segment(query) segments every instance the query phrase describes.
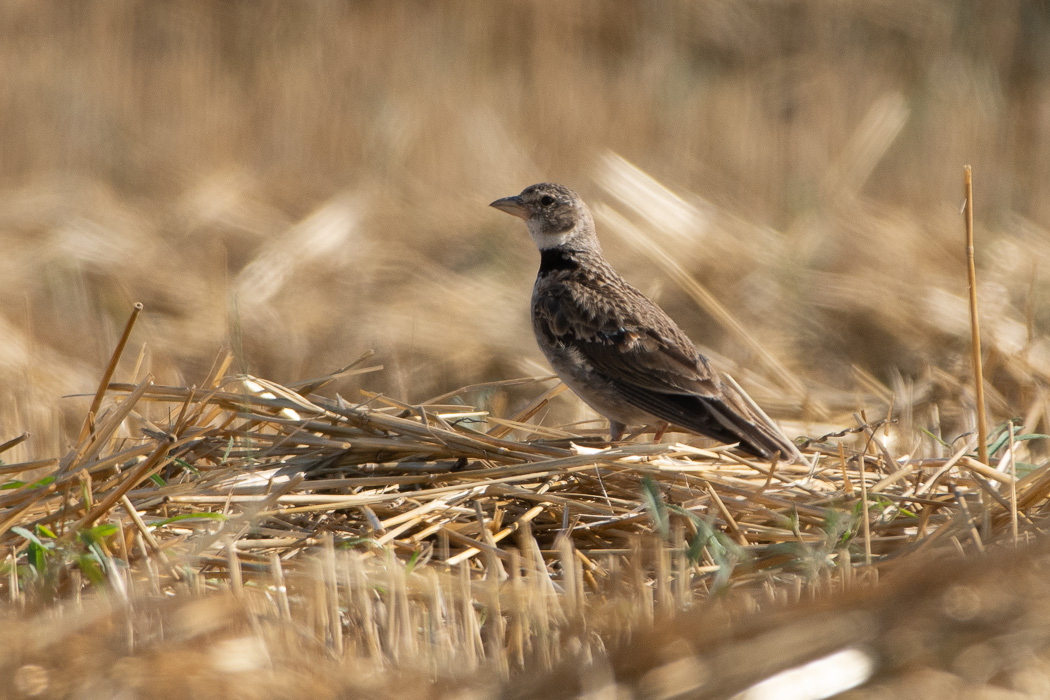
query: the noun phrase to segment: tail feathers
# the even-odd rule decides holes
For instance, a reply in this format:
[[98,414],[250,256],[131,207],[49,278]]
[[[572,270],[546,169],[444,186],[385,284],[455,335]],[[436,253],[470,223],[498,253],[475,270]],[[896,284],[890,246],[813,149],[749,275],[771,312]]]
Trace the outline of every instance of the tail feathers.
[[788,463],[795,462],[798,449],[783,435],[760,422],[758,418],[754,421],[744,417],[720,401],[715,400],[705,401],[700,399],[705,403],[712,417],[726,430],[727,436],[732,436],[736,439],[726,439],[727,442],[738,441],[742,449],[764,459],[770,459],[779,451],[781,461]]
[[774,426],[767,426],[761,417],[755,415],[731,393],[722,397],[704,397],[696,395],[664,395],[659,414],[651,408],[645,407],[659,417],[672,423],[705,436],[727,443],[738,443],[742,449],[757,457],[770,460],[779,451],[781,462],[794,463],[798,458],[798,449]]
[[779,451],[782,461],[789,463],[796,461],[800,454],[797,448],[773,426],[766,423],[756,410],[752,410],[744,394],[723,383],[720,394],[712,395],[663,393],[628,384],[619,387],[627,402],[666,422],[726,443],[739,443],[742,449],[760,458],[770,459]]

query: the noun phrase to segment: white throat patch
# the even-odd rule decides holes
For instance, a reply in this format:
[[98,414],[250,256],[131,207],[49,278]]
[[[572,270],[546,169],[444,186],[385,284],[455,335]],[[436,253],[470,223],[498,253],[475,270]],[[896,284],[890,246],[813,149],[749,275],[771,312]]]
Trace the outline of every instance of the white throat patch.
[[544,233],[540,227],[540,222],[531,219],[527,221],[527,225],[530,236],[539,250],[543,250],[557,248],[562,246],[576,234],[576,227],[557,234]]

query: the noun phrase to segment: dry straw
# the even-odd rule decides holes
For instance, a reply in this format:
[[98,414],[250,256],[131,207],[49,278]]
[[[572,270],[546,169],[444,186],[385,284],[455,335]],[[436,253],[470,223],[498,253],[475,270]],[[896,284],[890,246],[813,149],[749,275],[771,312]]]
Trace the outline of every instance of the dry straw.
[[[114,591],[131,605],[144,590],[190,601],[209,591],[226,591],[258,613],[303,624],[332,658],[420,667],[428,674],[452,661],[501,675],[523,667],[551,667],[568,654],[603,648],[657,617],[709,601],[711,592],[733,592],[760,601],[794,601],[808,593],[846,589],[874,579],[904,553],[959,547],[979,550],[1004,533],[1029,533],[1050,492],[1050,466],[1015,479],[1014,442],[997,469],[969,456],[970,443],[939,459],[899,455],[880,436],[888,423],[860,424],[835,436],[802,441],[798,464],[765,463],[684,435],[685,442],[608,444],[589,432],[530,423],[557,392],[547,377],[479,385],[416,406],[364,391],[358,402],[314,394],[336,375],[289,387],[251,376],[226,374],[231,358],[224,357],[201,387],[154,386],[150,378],[100,387],[101,409],[91,431],[63,457],[1,467],[9,487],[0,494],[0,544],[7,552],[6,596],[20,606],[34,606],[51,597],[78,597],[83,589]],[[498,391],[511,384],[535,387],[536,399],[511,416],[496,417],[469,404],[474,393]],[[365,372],[368,354],[342,372]]]
[[980,331],[978,315],[976,275],[974,257],[972,182],[972,168],[968,164],[964,169],[964,195],[967,266],[973,366],[975,386],[975,394],[978,435],[978,452],[980,460],[988,464],[987,438],[988,434],[984,395],[984,382],[981,351]]

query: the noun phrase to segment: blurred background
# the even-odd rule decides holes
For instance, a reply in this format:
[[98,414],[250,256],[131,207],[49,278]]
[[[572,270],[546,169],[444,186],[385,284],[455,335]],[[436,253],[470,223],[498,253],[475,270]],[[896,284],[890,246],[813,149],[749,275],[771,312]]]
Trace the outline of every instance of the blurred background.
[[[978,270],[991,410],[999,419],[1022,414],[1032,430],[1045,420],[1050,242],[1050,7],[1035,0],[767,0],[515,2],[54,2],[3,0],[0,17],[0,443],[28,429],[34,436],[4,459],[50,456],[65,449],[90,400],[63,396],[93,392],[134,302],[146,305],[116,379],[130,382],[149,370],[160,384],[200,383],[223,347],[232,347],[238,369],[286,383],[332,372],[372,348],[384,370],[334,383],[330,389],[357,401],[361,387],[415,403],[468,384],[549,373],[532,339],[527,308],[538,257],[522,223],[486,206],[537,181],[561,181],[592,203],[608,258],[776,415],[810,429],[840,412],[895,404],[922,426],[968,427],[969,337],[961,208],[963,164],[974,167]],[[549,420],[576,420],[594,415],[564,395]],[[508,393],[488,407],[506,414],[527,397]],[[485,407],[491,396],[467,397]]]

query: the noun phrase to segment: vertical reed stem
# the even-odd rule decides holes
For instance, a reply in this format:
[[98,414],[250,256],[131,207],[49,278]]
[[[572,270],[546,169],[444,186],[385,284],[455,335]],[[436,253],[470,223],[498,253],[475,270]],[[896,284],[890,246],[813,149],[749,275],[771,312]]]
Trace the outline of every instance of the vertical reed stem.
[[976,278],[974,258],[972,189],[972,170],[970,165],[965,165],[964,172],[965,214],[966,234],[966,250],[968,266],[968,275],[972,344],[973,365],[975,378],[975,390],[978,436],[978,452],[980,461],[988,465],[987,440],[987,429],[983,383],[983,373],[977,303]]
[[126,346],[135,323],[144,305],[140,302],[136,302],[122,334],[106,368],[90,407],[80,434],[79,442],[83,442],[90,435],[94,433],[94,427],[97,414],[121,356]]

